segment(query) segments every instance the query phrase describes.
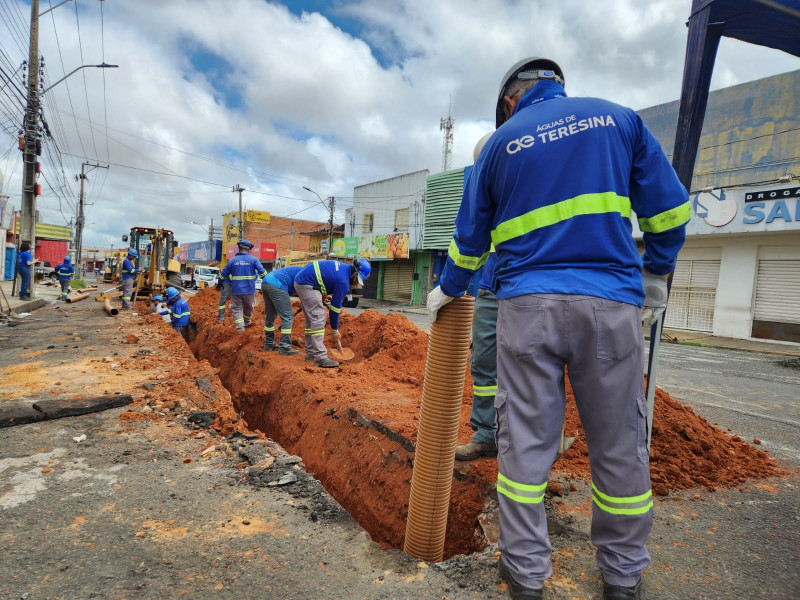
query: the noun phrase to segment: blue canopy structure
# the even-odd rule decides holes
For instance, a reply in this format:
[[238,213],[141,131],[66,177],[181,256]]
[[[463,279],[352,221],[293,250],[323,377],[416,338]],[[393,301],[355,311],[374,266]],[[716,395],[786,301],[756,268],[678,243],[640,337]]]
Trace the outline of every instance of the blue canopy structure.
[[688,23],[689,27],[680,105],[673,156],[673,166],[685,187],[689,191],[708,99],[710,83],[720,37],[726,36],[750,43],[778,49],[800,57],[800,0],[693,0],[691,13]]

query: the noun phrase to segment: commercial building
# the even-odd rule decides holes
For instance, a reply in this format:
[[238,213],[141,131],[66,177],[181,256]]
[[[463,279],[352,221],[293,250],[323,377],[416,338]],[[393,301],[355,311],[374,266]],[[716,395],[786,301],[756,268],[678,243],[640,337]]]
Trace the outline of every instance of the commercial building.
[[431,254],[422,250],[423,224],[426,179],[430,171],[423,170],[355,187],[353,197],[353,207],[346,210],[345,237],[333,243],[333,253],[342,256],[356,255],[370,259],[373,263],[373,272],[364,291],[365,297],[376,298],[410,304],[419,304],[427,295],[430,278]]
[[[690,195],[692,216],[687,228],[687,240],[679,255],[665,322],[665,327],[712,333],[717,336],[745,339],[751,337],[800,342],[800,146],[800,70],[723,89],[710,94]],[[678,101],[640,111],[641,116],[667,152],[671,153],[677,121]]]

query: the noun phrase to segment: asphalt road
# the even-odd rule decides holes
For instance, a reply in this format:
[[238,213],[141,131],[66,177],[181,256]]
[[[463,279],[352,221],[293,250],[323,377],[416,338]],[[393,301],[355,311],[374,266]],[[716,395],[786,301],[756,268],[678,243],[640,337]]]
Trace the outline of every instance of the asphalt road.
[[675,399],[691,407],[711,422],[716,423],[723,429],[729,429],[748,440],[758,438],[762,443],[761,447],[780,460],[797,468],[800,464],[800,358],[796,358],[731,350],[661,343],[656,383]]

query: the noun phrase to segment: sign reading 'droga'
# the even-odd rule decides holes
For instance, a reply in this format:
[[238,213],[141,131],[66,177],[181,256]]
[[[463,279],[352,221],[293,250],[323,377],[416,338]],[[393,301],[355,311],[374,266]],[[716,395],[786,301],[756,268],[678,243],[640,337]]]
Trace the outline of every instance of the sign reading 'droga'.
[[800,186],[798,187],[748,192],[745,193],[745,202],[755,202],[768,200],[772,200],[796,198],[800,198]]

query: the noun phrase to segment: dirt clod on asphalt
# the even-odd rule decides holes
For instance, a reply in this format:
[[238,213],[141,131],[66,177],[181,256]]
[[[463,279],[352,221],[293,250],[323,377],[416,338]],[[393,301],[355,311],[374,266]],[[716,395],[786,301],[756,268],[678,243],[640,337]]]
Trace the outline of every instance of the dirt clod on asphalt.
[[[304,321],[302,313],[295,317],[292,332],[293,345],[302,353],[289,357],[263,351],[263,302],[256,307],[252,326],[242,334],[235,333],[229,315],[224,323],[216,322],[218,293],[208,289],[189,300],[195,326],[189,346],[203,365],[212,366],[231,395],[232,407],[222,394],[210,409],[217,411],[215,427],[226,434],[249,427],[259,430],[302,458],[305,464],[372,537],[386,547],[402,547],[428,340],[428,336],[403,316],[367,310],[356,318],[344,311],[340,318],[343,345],[352,348],[356,358],[337,369],[318,369],[304,361]],[[705,486],[708,490],[738,485],[749,478],[763,478],[784,474],[767,452],[755,448],[737,436],[729,436],[657,388],[650,462],[654,494],[664,496],[673,491]],[[498,469],[494,460],[478,460],[455,472],[445,555],[473,552],[487,545],[477,521],[493,491]],[[555,465],[553,470],[575,480],[590,478],[587,449],[570,386],[567,380],[566,435],[577,438],[573,446]],[[468,373],[464,386],[459,443],[465,443],[473,436],[469,426],[472,384]],[[169,343],[182,344],[177,335]]]

